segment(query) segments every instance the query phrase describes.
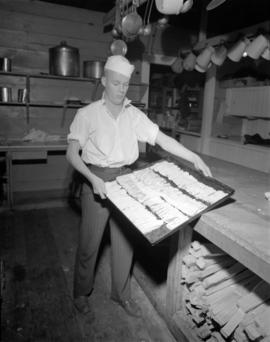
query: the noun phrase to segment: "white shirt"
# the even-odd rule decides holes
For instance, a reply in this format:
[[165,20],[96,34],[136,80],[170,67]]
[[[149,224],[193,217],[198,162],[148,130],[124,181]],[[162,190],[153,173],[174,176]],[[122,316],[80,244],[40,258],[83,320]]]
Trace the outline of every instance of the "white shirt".
[[104,98],[103,98],[89,105],[78,110],[70,127],[70,132],[67,138],[68,140],[78,140],[82,150],[82,158],[84,162],[103,167],[119,167],[132,164],[139,157],[139,152],[138,141],[145,142],[154,145],[160,127],[155,124],[141,111],[132,105],[130,100],[125,99],[122,110],[117,118],[112,115],[106,106]]

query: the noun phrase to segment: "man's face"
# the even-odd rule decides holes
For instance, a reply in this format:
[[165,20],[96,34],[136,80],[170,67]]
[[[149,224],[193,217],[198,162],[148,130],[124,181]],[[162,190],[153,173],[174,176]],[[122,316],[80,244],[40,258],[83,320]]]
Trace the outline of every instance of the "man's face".
[[110,70],[106,70],[105,75],[102,80],[102,83],[105,88],[105,93],[109,101],[116,105],[121,105],[126,95],[129,85],[129,78],[126,76]]

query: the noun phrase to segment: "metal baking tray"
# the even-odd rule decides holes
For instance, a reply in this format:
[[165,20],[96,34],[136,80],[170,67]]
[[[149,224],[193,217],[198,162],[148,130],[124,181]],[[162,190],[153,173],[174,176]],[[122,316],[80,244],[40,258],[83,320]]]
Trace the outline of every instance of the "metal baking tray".
[[[130,217],[120,209],[113,199],[108,196],[109,201],[113,206],[116,211],[128,219],[132,226],[136,228],[148,241],[151,245],[155,245],[164,239],[170,236],[175,232],[198,218],[203,214],[224,202],[234,193],[235,190],[212,177],[206,177],[200,172],[180,162],[168,157],[169,158],[164,158],[136,169],[131,172],[127,173],[127,175],[142,169],[149,168],[160,162],[165,161],[171,162],[177,166],[182,170],[188,172],[192,176],[198,181],[213,188],[217,191],[221,190],[224,192],[224,196],[215,202],[207,205],[205,201],[206,208],[198,212],[193,216],[189,217],[182,223],[178,226],[172,229],[167,228],[167,224],[165,223],[159,227],[149,232],[144,233],[140,227],[135,225]],[[193,196],[185,192],[186,195]],[[113,182],[117,182],[118,176],[117,179]],[[176,184],[173,186],[177,188]],[[169,184],[171,182],[168,180]],[[147,209],[149,210],[149,206]]]

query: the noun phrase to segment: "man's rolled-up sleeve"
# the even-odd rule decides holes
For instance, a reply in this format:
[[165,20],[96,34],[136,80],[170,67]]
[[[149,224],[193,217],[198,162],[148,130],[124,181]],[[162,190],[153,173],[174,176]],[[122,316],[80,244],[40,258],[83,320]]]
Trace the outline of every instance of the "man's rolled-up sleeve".
[[151,145],[155,145],[156,141],[156,138],[159,131],[159,129],[158,125],[152,122],[143,112],[139,111],[137,113],[138,116],[136,122],[135,129],[138,140],[142,142],[146,142],[150,144]]
[[88,123],[82,111],[79,110],[76,114],[70,126],[70,130],[68,136],[67,134],[67,139],[68,143],[71,140],[75,140],[79,141],[80,146],[83,147],[88,139],[89,131]]

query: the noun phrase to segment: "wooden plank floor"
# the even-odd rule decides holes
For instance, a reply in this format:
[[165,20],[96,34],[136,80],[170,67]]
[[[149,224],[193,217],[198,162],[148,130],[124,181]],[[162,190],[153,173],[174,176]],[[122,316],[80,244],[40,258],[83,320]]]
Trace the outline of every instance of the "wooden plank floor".
[[98,264],[94,291],[90,300],[95,316],[94,320],[89,316],[82,316],[75,310],[72,301],[72,290],[73,268],[77,238],[79,219],[79,214],[70,208],[63,207],[37,210],[21,211],[16,211],[12,213],[4,213],[0,214],[1,254],[1,259],[4,263],[5,286],[2,294],[1,309],[1,325],[2,341],[6,342],[29,341],[38,342],[61,341],[122,342],[174,342],[175,340],[165,324],[153,307],[136,281],[132,278],[132,292],[134,298],[142,308],[143,317],[139,319],[131,318],[118,306],[109,300],[110,292],[110,248],[109,241],[105,235],[101,256]]

